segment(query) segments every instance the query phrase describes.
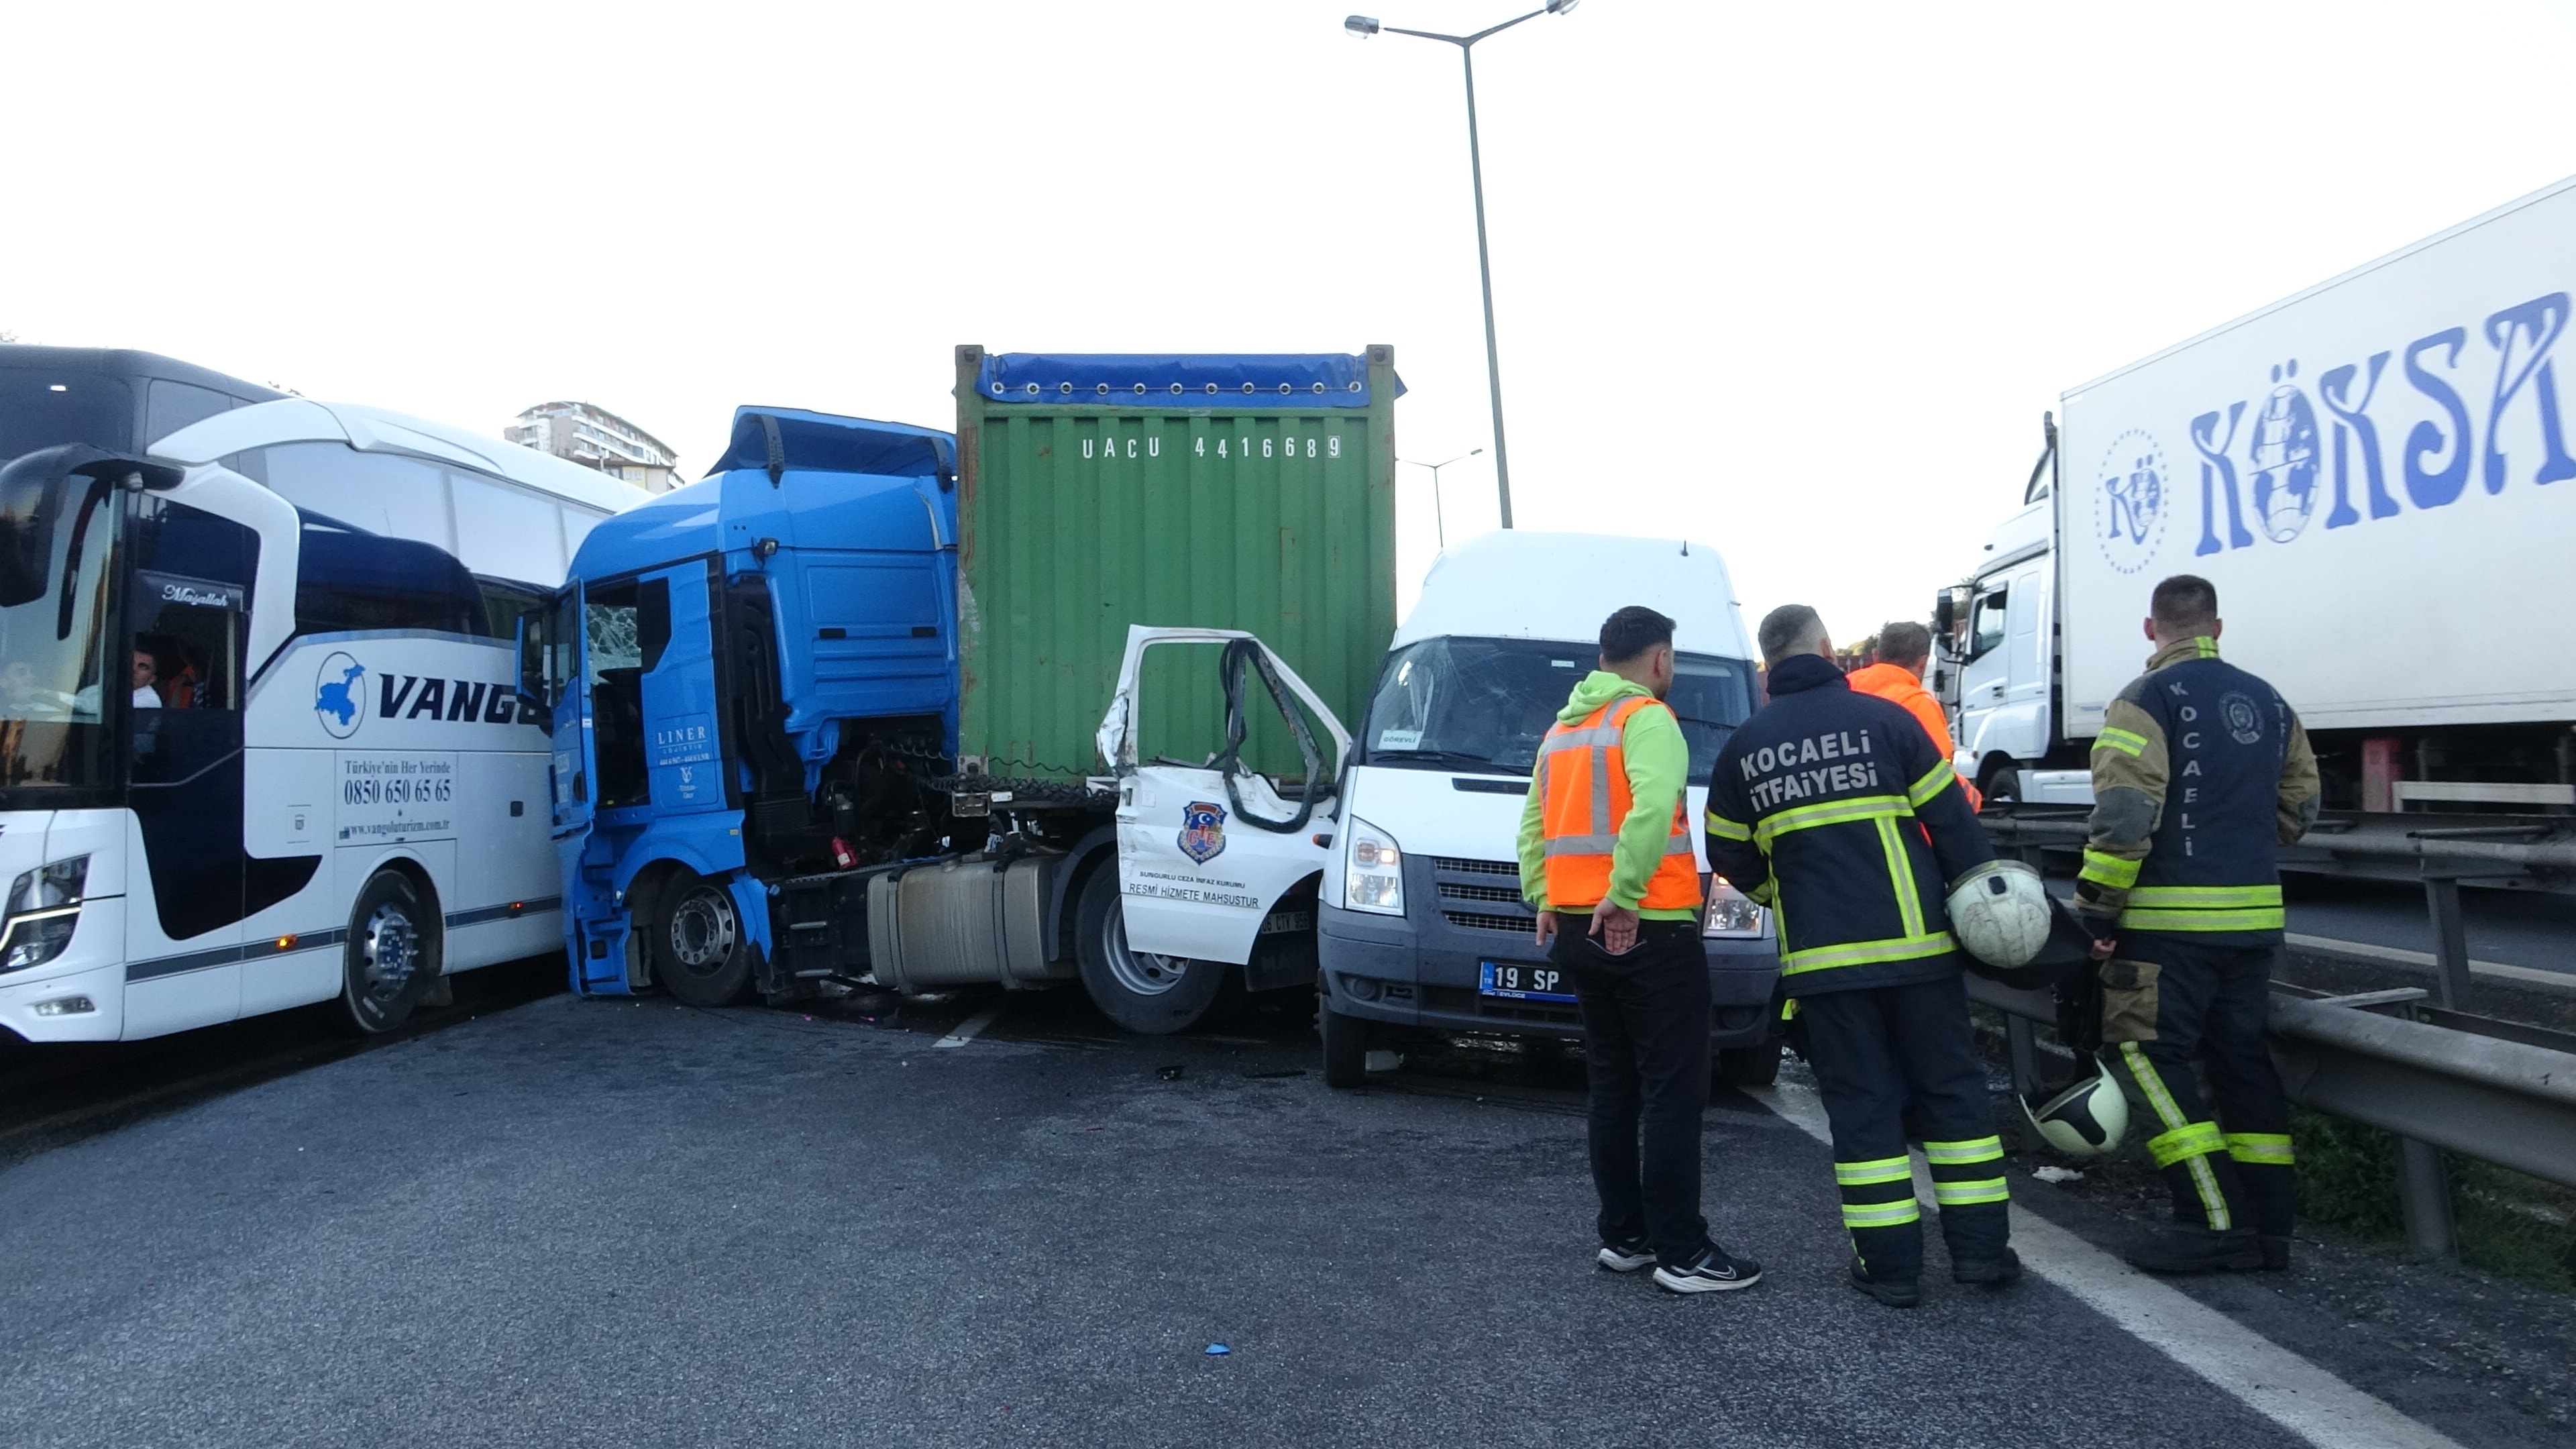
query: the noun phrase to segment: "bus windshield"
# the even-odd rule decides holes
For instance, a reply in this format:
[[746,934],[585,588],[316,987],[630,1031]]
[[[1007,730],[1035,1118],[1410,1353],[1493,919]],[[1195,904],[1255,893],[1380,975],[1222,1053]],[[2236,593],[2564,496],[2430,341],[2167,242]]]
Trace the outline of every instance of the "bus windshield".
[[[1532,772],[1539,744],[1577,683],[1596,667],[1596,651],[1589,645],[1506,639],[1443,637],[1415,642],[1389,656],[1361,733],[1364,764],[1519,775]],[[1668,702],[1682,724],[1690,755],[1690,783],[1706,785],[1719,748],[1752,711],[1751,669],[1739,660],[1680,653]]]
[[40,449],[78,441],[107,451],[124,451],[131,446],[134,418],[133,392],[125,379],[96,372],[48,368],[0,367],[0,462]]
[[121,682],[109,662],[112,560],[120,510],[113,481],[72,472],[88,448],[43,448],[0,467],[0,791],[108,785],[105,725],[110,688]]

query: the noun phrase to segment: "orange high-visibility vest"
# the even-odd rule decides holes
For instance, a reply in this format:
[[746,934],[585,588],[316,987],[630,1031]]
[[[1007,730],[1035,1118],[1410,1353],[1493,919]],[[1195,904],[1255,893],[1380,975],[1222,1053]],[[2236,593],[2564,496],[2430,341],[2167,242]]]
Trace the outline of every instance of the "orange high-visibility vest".
[[[1555,724],[1543,740],[1537,764],[1535,788],[1540,789],[1547,897],[1552,907],[1590,909],[1607,897],[1619,827],[1633,806],[1624,764],[1624,725],[1641,707],[1664,707],[1647,696],[1626,696],[1609,703],[1574,725]],[[1691,909],[1701,905],[1702,896],[1684,809],[1685,798],[1677,799],[1666,849],[1639,903],[1641,909]]]

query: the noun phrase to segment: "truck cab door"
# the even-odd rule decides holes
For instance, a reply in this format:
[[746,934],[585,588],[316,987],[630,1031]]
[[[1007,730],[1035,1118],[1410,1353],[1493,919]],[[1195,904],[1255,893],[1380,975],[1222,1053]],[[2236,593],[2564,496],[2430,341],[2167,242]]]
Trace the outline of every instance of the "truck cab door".
[[[1118,865],[1128,942],[1138,951],[1236,964],[1247,963],[1262,932],[1312,925],[1271,918],[1281,899],[1326,868],[1330,802],[1349,743],[1348,733],[1308,686],[1261,641],[1244,631],[1132,627],[1112,704],[1100,732],[1100,747],[1118,779]],[[1203,759],[1154,753],[1212,741]]]
[[531,696],[551,735],[550,810],[552,833],[557,840],[587,833],[593,814],[591,783],[596,776],[583,630],[583,585],[577,579],[550,597],[545,606],[522,617],[518,659],[522,693]]
[[637,584],[637,619],[643,735],[649,799],[657,814],[668,815],[723,810],[728,802],[721,766],[714,631],[716,616],[711,560],[701,559],[644,574]]

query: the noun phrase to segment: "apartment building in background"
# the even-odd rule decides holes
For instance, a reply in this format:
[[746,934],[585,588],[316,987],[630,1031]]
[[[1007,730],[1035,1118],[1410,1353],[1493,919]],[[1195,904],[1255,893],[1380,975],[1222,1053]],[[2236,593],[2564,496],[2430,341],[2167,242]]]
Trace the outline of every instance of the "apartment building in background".
[[554,401],[527,408],[503,433],[505,440],[587,466],[630,483],[649,493],[665,493],[678,485],[675,454],[660,440],[619,416],[593,404],[575,401]]

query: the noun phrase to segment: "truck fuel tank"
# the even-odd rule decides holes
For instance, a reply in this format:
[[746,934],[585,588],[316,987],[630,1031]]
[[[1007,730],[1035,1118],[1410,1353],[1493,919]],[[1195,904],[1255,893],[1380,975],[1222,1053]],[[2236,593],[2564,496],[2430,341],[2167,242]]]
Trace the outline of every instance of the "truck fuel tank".
[[976,853],[874,877],[868,884],[867,909],[871,962],[878,985],[903,992],[966,984],[997,983],[1018,988],[1078,974],[1073,959],[1049,963],[1046,913],[1062,855],[1022,855],[1001,868],[991,857]]

